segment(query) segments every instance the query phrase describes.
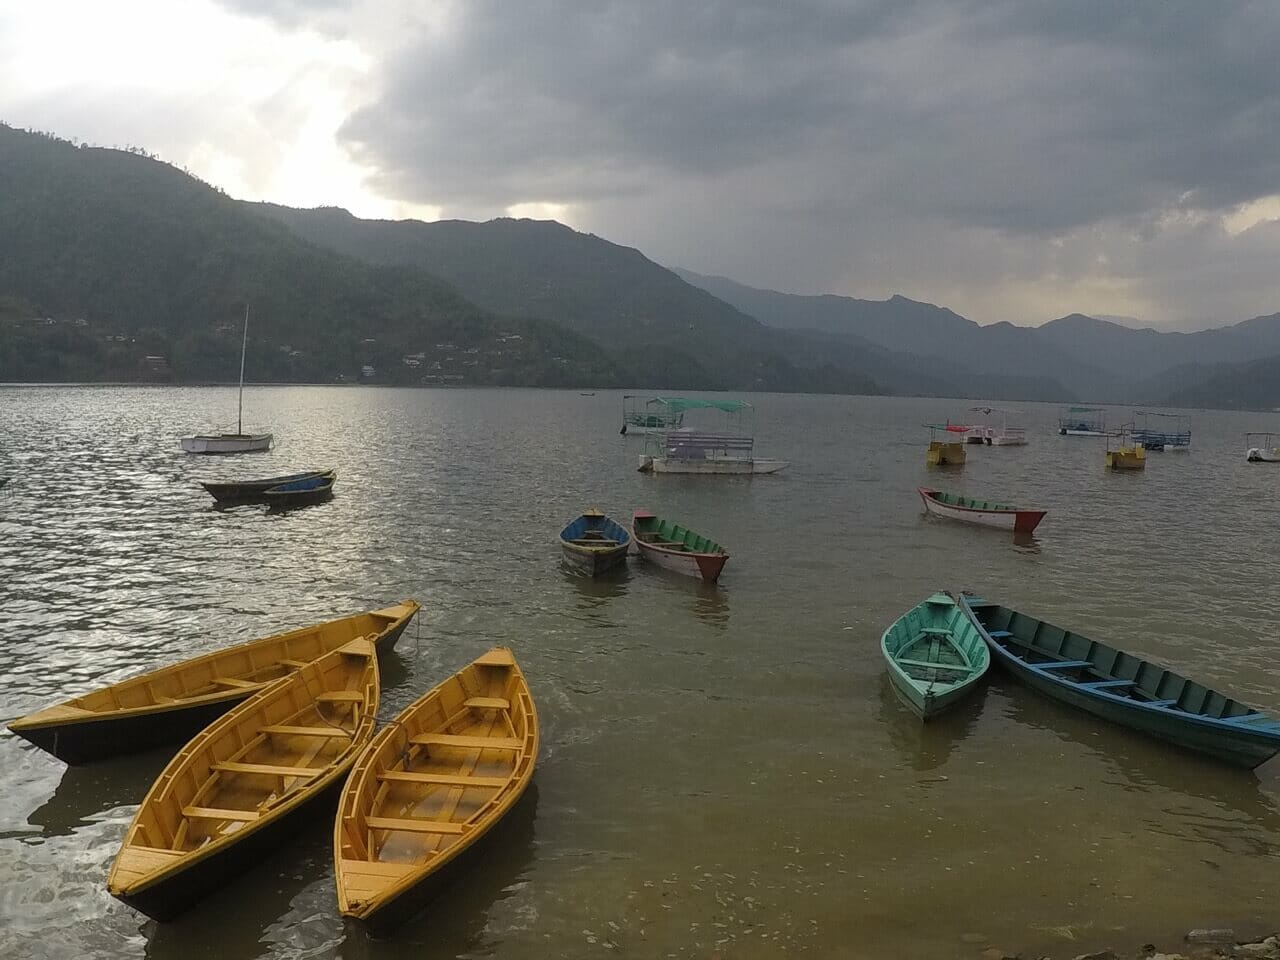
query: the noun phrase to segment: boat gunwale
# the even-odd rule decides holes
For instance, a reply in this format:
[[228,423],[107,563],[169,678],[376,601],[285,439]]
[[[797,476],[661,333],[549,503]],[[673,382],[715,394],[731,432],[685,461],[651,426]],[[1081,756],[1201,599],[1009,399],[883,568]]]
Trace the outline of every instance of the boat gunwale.
[[[994,654],[1004,663],[1012,665],[1018,670],[1033,673],[1038,677],[1050,681],[1056,686],[1149,714],[1173,718],[1179,721],[1201,724],[1238,734],[1246,734],[1280,747],[1280,729],[1268,730],[1264,727],[1244,725],[1238,722],[1242,717],[1216,718],[1170,706],[1160,706],[1076,682],[1042,665],[1032,664],[1017,656],[991,635],[970,606],[971,597],[961,597],[961,606]],[[1246,707],[1255,713],[1254,722],[1264,717],[1272,724],[1280,723],[1272,713],[1254,707],[1189,678],[1174,670],[1148,658],[1123,651],[1102,642],[1092,641],[1098,649],[1111,650],[1152,666],[1188,683],[1194,683],[1211,693]],[[1041,623],[1049,623],[1001,604],[991,604]],[[1098,671],[1106,679],[1121,679]],[[1064,656],[1058,662],[1070,662]],[[1070,631],[1079,637],[1083,635]],[[1048,660],[1051,666],[1055,661]]]
[[603,544],[598,546],[574,543],[564,535],[579,521],[587,518],[588,514],[581,514],[563,528],[558,535],[559,545],[566,551],[585,557],[597,558],[610,556],[616,553],[624,553],[629,550],[632,542],[635,538],[633,532],[606,514],[602,515],[605,529],[609,525],[614,526],[627,537],[621,543]]
[[[1013,506],[1002,505],[992,508],[984,508],[970,507],[949,503],[944,500],[940,500],[934,495],[955,496],[935,488],[921,487],[916,491],[925,499],[946,508],[968,512],[998,514],[1003,515],[1047,513],[1047,511]],[[971,502],[976,502],[976,498],[962,498]]]

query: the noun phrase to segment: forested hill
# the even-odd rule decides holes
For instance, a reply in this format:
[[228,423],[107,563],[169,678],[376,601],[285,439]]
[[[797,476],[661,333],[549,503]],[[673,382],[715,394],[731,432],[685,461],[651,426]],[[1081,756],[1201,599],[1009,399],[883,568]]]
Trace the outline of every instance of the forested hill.
[[247,376],[255,380],[317,381],[369,379],[382,382],[421,382],[424,376],[448,382],[557,385],[622,383],[619,369],[597,345],[557,324],[498,316],[479,307],[421,268],[395,265],[377,266],[315,246],[193,177],[146,156],[118,150],[90,148],[0,124],[0,380],[135,379],[230,380],[238,374],[240,325],[246,300],[252,308]]

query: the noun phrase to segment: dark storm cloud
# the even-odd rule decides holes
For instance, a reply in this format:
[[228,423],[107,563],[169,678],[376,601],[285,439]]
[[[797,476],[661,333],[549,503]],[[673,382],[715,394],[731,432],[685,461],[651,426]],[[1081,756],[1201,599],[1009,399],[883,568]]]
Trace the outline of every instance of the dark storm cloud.
[[835,215],[854,212],[942,217],[954,223],[1023,231],[1058,231],[1179,201],[1222,207],[1280,190],[1280,8],[1262,4],[989,2],[814,3],[734,2],[578,3],[548,0],[519,4],[458,3],[444,29],[409,41],[383,64],[381,97],[351,117],[342,133],[377,171],[383,191],[420,202],[485,209],[533,199],[569,203],[662,192],[665,179],[705,181],[768,164],[785,177],[772,185],[770,202],[801,211],[807,203]]

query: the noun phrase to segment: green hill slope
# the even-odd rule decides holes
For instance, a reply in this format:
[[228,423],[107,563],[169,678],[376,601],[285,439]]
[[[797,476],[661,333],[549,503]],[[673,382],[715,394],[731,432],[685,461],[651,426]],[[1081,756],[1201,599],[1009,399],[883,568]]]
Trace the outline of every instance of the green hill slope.
[[451,287],[418,267],[376,266],[314,246],[207,185],[166,164],[125,151],[89,148],[0,125],[0,353],[0,379],[40,380],[169,377],[180,379],[235,379],[239,357],[239,326],[246,300],[252,307],[248,378],[275,380],[356,379],[367,364],[381,382],[420,382],[424,375],[471,383],[550,384],[619,383],[616,366],[590,341],[554,324],[498,317],[465,299]]

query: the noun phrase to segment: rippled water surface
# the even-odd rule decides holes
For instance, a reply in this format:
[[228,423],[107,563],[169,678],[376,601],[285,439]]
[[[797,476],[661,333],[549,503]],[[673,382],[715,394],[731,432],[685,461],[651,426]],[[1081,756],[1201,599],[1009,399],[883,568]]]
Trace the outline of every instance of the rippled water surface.
[[[326,822],[176,922],[159,927],[107,896],[104,879],[135,806],[168,758],[159,753],[70,769],[6,733],[0,736],[0,956],[285,958],[590,957],[977,957],[989,947],[1072,956],[1093,945],[1171,941],[1189,926],[1274,927],[1280,880],[1280,760],[1248,773],[1217,766],[1047,703],[1003,677],[926,730],[895,701],[876,647],[886,624],[935,588],[969,589],[1161,661],[1267,709],[1280,710],[1276,531],[1280,528],[1280,467],[1245,463],[1243,432],[1280,428],[1280,416],[1193,412],[1193,451],[1151,456],[1145,474],[1107,475],[1101,440],[1057,437],[1051,406],[1010,407],[1033,440],[1026,448],[973,448],[963,469],[931,474],[924,468],[925,420],[967,417],[964,401],[759,396],[758,452],[794,461],[787,474],[753,479],[652,477],[634,471],[639,440],[619,436],[621,397],[612,393],[251,388],[247,418],[276,432],[273,452],[218,460],[179,453],[178,435],[234,415],[233,389],[0,388],[0,524],[0,716],[10,718],[143,669],[227,644],[413,597],[424,609],[383,667],[385,714],[399,708],[494,643],[514,647],[533,688],[544,732],[534,788],[504,825],[503,842],[393,941],[375,943],[337,919]],[[618,579],[589,583],[561,570],[555,533],[591,504],[622,518],[646,506],[719,539],[733,554],[718,588],[633,563]],[[258,506],[216,511],[197,480],[285,473],[320,465],[339,471],[332,502],[275,515]],[[915,488],[923,483],[1049,509],[1035,541],[922,517]]]

